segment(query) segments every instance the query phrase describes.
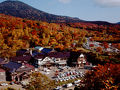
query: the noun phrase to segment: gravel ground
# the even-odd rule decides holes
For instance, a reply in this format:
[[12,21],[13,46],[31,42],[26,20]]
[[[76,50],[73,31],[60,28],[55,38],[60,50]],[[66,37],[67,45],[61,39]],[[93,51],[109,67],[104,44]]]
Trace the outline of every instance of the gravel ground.
[[21,85],[17,85],[15,84],[13,85],[1,86],[0,85],[0,90],[3,90],[9,87],[13,88],[17,90],[25,90],[24,87],[23,89]]

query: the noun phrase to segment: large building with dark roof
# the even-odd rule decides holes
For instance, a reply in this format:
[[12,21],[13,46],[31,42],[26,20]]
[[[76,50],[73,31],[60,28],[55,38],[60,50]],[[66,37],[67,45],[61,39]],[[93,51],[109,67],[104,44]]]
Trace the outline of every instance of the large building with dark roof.
[[34,67],[32,65],[25,63],[19,63],[11,61],[9,62],[8,63],[3,65],[3,67],[6,71],[6,79],[9,81],[13,80],[14,81],[22,81],[24,78],[24,76],[29,76],[29,73],[31,73],[31,71],[34,71]]

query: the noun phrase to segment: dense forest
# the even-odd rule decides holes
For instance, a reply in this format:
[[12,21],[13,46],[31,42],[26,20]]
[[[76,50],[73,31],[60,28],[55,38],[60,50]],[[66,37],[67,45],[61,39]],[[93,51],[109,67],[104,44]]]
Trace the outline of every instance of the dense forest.
[[15,17],[2,14],[0,14],[0,52],[2,57],[7,56],[5,57],[15,56],[16,50],[20,49],[31,48],[37,46],[47,47],[52,48],[58,48],[61,50],[74,50],[77,48],[81,48],[83,45],[83,43],[87,42],[86,36],[87,37],[92,37],[90,40],[103,42],[103,43],[107,48],[107,43],[110,42],[114,42],[113,44],[116,48],[120,49],[120,42],[119,44],[120,38],[120,25],[102,25],[87,23],[49,23],[41,21],[36,21],[25,19]]
[[66,49],[70,49],[73,43],[75,43],[79,46],[82,46],[82,43],[86,41],[85,35],[86,36],[88,31],[75,28],[70,27],[63,25],[52,23],[43,22],[39,21],[34,21],[25,19],[17,18],[14,17],[1,14],[0,15],[0,50],[2,52],[0,52],[2,56],[8,56],[6,57],[13,56],[15,55],[9,55],[11,54],[15,54],[16,50],[23,48],[27,48],[36,46],[40,45],[39,46],[55,48]]
[[105,42],[116,42],[116,43],[120,42],[120,25],[118,24],[111,24],[107,25],[99,24],[85,23],[68,23],[65,25],[75,28],[79,28],[80,29],[87,30],[89,34],[89,36],[94,37],[92,38],[96,41]]

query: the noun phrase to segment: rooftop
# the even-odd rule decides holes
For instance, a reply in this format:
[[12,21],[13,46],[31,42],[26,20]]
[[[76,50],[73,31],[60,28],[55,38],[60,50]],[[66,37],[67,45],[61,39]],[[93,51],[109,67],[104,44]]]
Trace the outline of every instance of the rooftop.
[[1,68],[0,67],[0,72],[5,72],[5,70]]
[[82,54],[78,57],[83,58],[84,58],[84,55]]
[[62,58],[69,58],[70,56],[70,52],[52,52],[48,54],[49,57]]
[[20,61],[25,62],[23,61],[28,61],[32,58],[31,57],[30,55],[26,56],[21,56],[9,58],[12,60],[10,61]]
[[8,68],[10,72],[13,72],[22,66],[22,64],[20,63],[10,61],[9,63],[3,65],[3,67],[7,68],[7,70]]

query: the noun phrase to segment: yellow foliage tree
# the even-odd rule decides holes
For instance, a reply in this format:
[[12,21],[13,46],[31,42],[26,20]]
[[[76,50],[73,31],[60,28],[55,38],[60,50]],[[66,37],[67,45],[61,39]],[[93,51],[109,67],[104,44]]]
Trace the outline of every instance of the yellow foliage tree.
[[38,72],[36,72],[32,74],[31,77],[31,81],[30,81],[27,89],[30,90],[53,90],[53,89],[55,86],[55,82],[51,80],[46,76]]

